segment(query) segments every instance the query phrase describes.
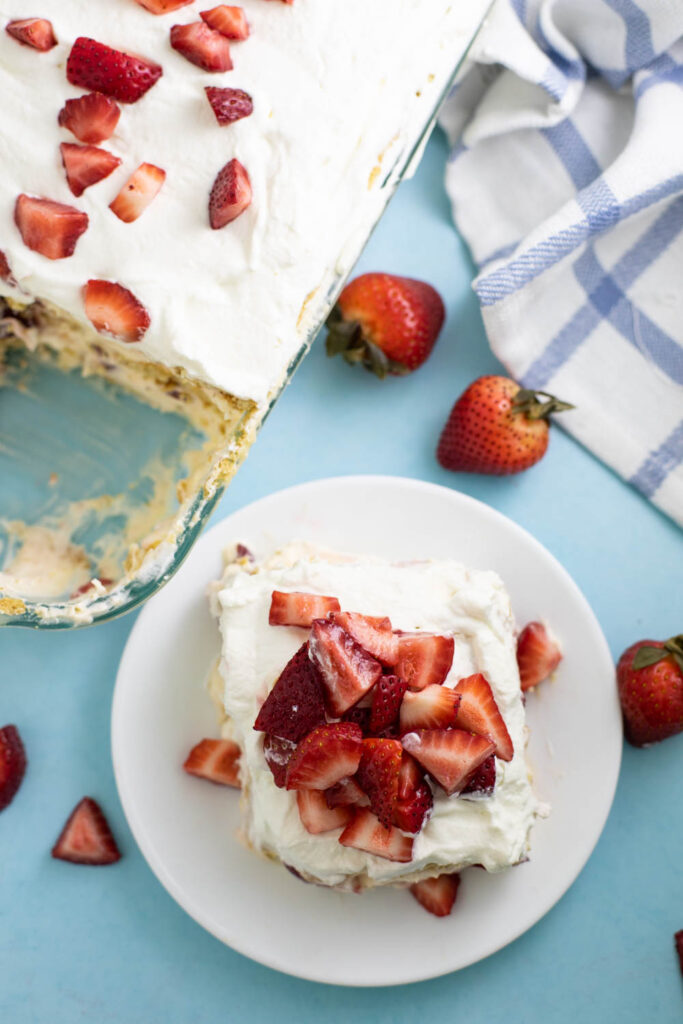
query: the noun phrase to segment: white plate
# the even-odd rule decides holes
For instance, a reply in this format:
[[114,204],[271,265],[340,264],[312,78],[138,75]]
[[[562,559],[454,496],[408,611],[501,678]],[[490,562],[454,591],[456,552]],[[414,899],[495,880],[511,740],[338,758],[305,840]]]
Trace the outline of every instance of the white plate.
[[[246,956],[290,974],[322,982],[363,986],[398,984],[426,979],[467,966],[503,947],[531,927],[560,899],[587,861],[603,827],[612,802],[620,764],[622,732],[611,656],[596,618],[574,582],[554,558],[524,530],[494,510],[456,491],[408,479],[369,476],[328,479],[282,491],[244,508],[217,524],[200,540],[174,579],[143,610],[130,636],[119,669],[112,711],[112,749],[119,794],[133,833],[152,870],[178,903],[211,933]],[[304,539],[338,549],[399,559],[455,557],[473,567],[497,569],[507,584],[519,623],[543,616],[561,638],[565,654],[555,682],[545,684],[527,700],[531,758],[538,795],[553,806],[551,816],[533,828],[531,861],[495,876],[476,869],[465,872],[454,913],[444,920],[429,916],[407,893],[390,889],[355,896],[301,883],[281,867],[259,858],[237,842],[238,793],[198,782],[179,769],[189,748],[203,736],[217,735],[216,719],[203,685],[218,650],[217,630],[208,612],[205,587],[220,574],[222,547],[242,540],[259,555],[292,539]]]

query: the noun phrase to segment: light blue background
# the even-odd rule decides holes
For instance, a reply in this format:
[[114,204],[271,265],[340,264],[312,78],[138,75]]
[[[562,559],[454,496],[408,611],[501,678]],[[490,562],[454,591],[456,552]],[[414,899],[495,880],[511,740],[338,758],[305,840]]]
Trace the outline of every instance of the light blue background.
[[[207,934],[178,908],[148,869],[128,830],[114,786],[109,749],[110,702],[118,662],[133,620],[132,616],[94,629],[63,634],[0,630],[0,721],[18,724],[31,762],[20,795],[0,817],[0,1022],[70,1024],[196,1024],[243,1020],[255,1024],[440,1021],[473,1024],[546,1024],[602,1021],[638,1024],[681,1021],[683,994],[672,945],[672,933],[683,926],[683,736],[641,752],[627,747],[615,803],[602,839],[582,875],[557,906],[524,937],[489,959],[456,974],[407,988],[368,990],[330,988],[285,977],[244,959]],[[517,477],[501,479],[449,474],[437,465],[433,449],[453,400],[475,376],[496,370],[469,285],[473,266],[451,226],[442,180],[446,143],[436,136],[414,181],[403,185],[362,259],[362,269],[390,270],[427,279],[437,286],[449,306],[447,326],[429,363],[411,378],[382,382],[327,358],[319,341],[264,428],[258,443],[219,507],[215,518],[279,488],[323,476],[362,472],[407,475],[457,488],[491,504],[528,529],[562,561],[592,602],[615,656],[636,637],[666,637],[682,630],[681,531],[559,430],[554,431],[548,455],[537,467]],[[86,792],[102,802],[124,854],[120,864],[99,871],[52,861],[48,852],[71,807]]]

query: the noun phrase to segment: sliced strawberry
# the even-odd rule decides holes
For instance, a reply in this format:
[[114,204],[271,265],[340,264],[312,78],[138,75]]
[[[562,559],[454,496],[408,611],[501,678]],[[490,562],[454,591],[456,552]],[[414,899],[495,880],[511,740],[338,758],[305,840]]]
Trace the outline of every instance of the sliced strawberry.
[[296,743],[274,736],[266,735],[264,739],[264,756],[273,776],[275,784],[278,788],[285,788],[287,768],[296,747]]
[[336,717],[340,716],[362,698],[381,677],[381,665],[347,634],[340,626],[326,620],[314,620],[309,640],[309,655],[320,670],[329,712]]
[[379,733],[393,725],[397,721],[402,700],[408,683],[394,675],[382,675],[374,688],[369,727],[371,732]]
[[42,52],[48,51],[58,44],[51,22],[47,19],[31,17],[31,18],[13,20],[6,25],[6,32],[20,43]]
[[4,810],[11,802],[19,789],[26,770],[27,762],[24,746],[16,726],[12,725],[6,725],[0,729],[0,811]]
[[438,917],[444,917],[450,915],[456,900],[460,879],[459,873],[443,874],[433,878],[425,879],[411,885],[410,891],[420,904],[430,913]]
[[354,778],[343,779],[325,792],[326,801],[329,807],[369,806],[370,801],[368,797],[355,780]]
[[100,92],[124,103],[135,103],[156,83],[163,73],[161,66],[141,56],[114,49],[87,37],[78,37],[73,44],[66,66],[67,79],[72,84],[83,89]]
[[236,743],[228,739],[219,739],[205,738],[192,748],[183,765],[183,769],[188,773],[202,778],[217,784],[240,788],[239,770],[240,748]]
[[70,132],[83,143],[96,144],[106,140],[113,134],[120,117],[120,108],[114,100],[100,93],[95,92],[67,100],[58,115],[58,123]]
[[337,598],[301,592],[287,592],[273,591],[269,615],[269,625],[296,626],[310,628],[315,618],[324,618],[328,613],[340,607]]
[[121,220],[126,223],[132,222],[139,218],[160,191],[166,177],[166,172],[157,166],[147,163],[142,163],[130,177],[110,205],[112,212]]
[[366,808],[357,808],[351,821],[338,839],[341,845],[357,849],[395,862],[408,863],[412,858],[413,838],[405,836],[395,827],[386,828],[372,812]]
[[424,771],[415,759],[404,750],[399,774],[398,791],[398,800],[405,800],[411,797],[424,779]]
[[119,860],[121,856],[107,821],[99,805],[91,798],[85,797],[77,804],[66,823],[51,852],[53,858],[60,859],[73,863],[99,866],[111,864]]
[[61,143],[60,150],[69,188],[75,196],[80,196],[87,188],[108,177],[121,162],[120,159],[107,151],[91,145],[79,145],[68,143]]
[[362,751],[362,732],[354,723],[335,723],[318,726],[298,745],[288,765],[286,781],[286,789],[311,789],[326,790],[344,778],[354,775],[359,765]]
[[344,713],[342,717],[343,721],[351,722],[357,724],[365,736],[369,736],[372,731],[370,727],[371,709],[368,707],[356,705]]
[[505,761],[512,760],[514,753],[513,744],[503,718],[499,710],[489,683],[482,674],[477,673],[460,681],[454,689],[462,697],[456,716],[456,724],[458,728],[468,730],[488,738],[494,743],[496,756]]
[[422,690],[414,692],[409,691],[405,693],[400,710],[400,729],[402,733],[408,732],[420,728],[447,728],[455,725],[455,717],[461,698],[453,689],[437,684],[431,684]]
[[206,86],[205,92],[214,114],[219,125],[226,125],[248,116],[253,112],[253,100],[247,92],[235,88]]
[[428,634],[415,633],[399,635],[399,655],[395,670],[397,675],[406,680],[410,690],[420,690],[429,685],[438,685],[444,682],[451,668],[454,652],[454,638],[450,637]]
[[143,306],[131,291],[116,283],[103,280],[90,279],[84,288],[84,299],[85,313],[99,333],[108,334],[119,340],[130,343],[140,341],[151,323],[149,315]]
[[224,36],[210,28],[202,20],[185,25],[174,25],[170,31],[170,38],[171,46],[189,61],[207,72],[222,72],[231,70],[233,66],[230,51],[230,44]]
[[171,12],[188,5],[194,0],[135,0],[138,4],[155,15],[162,15]]
[[88,227],[89,219],[85,213],[65,204],[21,194],[17,199],[15,207],[15,222],[27,247],[53,260],[66,258],[73,255],[78,240]]
[[215,230],[220,229],[240,216],[252,201],[252,190],[250,181],[247,171],[237,159],[232,159],[220,170],[213,184],[209,199],[209,219],[211,228]]
[[386,617],[381,618],[366,616],[352,612],[337,612],[329,616],[332,621],[341,627],[364,649],[383,664],[389,666],[395,665],[398,659],[398,637],[393,633],[390,620]]
[[245,13],[242,7],[238,6],[219,5],[211,9],[200,12],[200,16],[207,25],[227,38],[234,40],[246,40],[249,35],[249,27]]
[[472,773],[494,750],[493,744],[484,737],[458,729],[448,730],[422,730],[409,733],[402,738],[403,746],[427,771],[443,788],[448,795],[458,792]]
[[547,678],[557,667],[562,659],[562,654],[558,645],[552,640],[543,624],[539,622],[531,622],[525,626],[518,637],[517,646],[517,659],[520,675],[521,689],[524,691],[533,687]]
[[308,656],[308,644],[304,643],[285,667],[262,706],[254,724],[254,729],[298,743],[314,728],[325,721],[325,714],[323,690],[320,674]]
[[393,823],[402,830],[415,835],[420,832],[433,807],[433,793],[427,781],[423,778],[410,795],[403,799],[397,800],[394,810]]
[[11,271],[10,267],[4,252],[0,249],[0,278],[13,285],[16,283]]
[[397,740],[391,739],[370,738],[363,740],[361,760],[355,779],[370,799],[370,808],[383,824],[388,827],[392,824],[394,808],[397,802],[399,773],[403,754],[401,743]]
[[475,793],[485,796],[489,796],[494,792],[496,777],[495,755],[491,754],[470,776],[461,791],[461,795]]
[[680,930],[674,934],[674,941],[679,963],[681,973],[683,976],[683,930]]
[[312,834],[319,834],[328,832],[338,828],[344,828],[350,821],[354,813],[349,807],[338,806],[333,808],[329,807],[324,793],[316,790],[302,790],[297,792],[297,802],[300,818],[305,829]]

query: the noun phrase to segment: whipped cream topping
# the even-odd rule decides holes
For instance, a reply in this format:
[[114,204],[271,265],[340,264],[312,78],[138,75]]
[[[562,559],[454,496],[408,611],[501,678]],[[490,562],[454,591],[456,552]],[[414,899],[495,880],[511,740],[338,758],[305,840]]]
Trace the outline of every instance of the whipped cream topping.
[[[22,293],[0,280],[0,294],[48,299],[87,327],[81,288],[91,277],[112,280],[131,290],[148,311],[152,323],[138,347],[153,361],[184,368],[189,374],[235,395],[262,403],[277,390],[341,271],[349,269],[386,200],[385,182],[395,164],[417,139],[488,4],[488,0],[342,0],[298,0],[293,4],[241,0],[251,27],[251,38],[232,45],[233,71],[205,73],[170,47],[169,27],[199,20],[200,2],[157,17],[130,0],[86,4],[77,0],[41,0],[38,14],[51,20],[60,45],[41,54],[0,31],[0,140],[3,173],[0,177],[0,244]],[[56,123],[64,100],[84,93],[68,83],[64,67],[73,42],[80,35],[161,63],[164,75],[137,104],[125,105],[114,136],[100,145],[122,159],[119,169],[76,199],[68,189],[58,144],[78,141]],[[25,247],[14,221],[15,200],[20,193],[57,200],[86,212],[91,220],[72,257],[53,261]],[[234,156],[247,168],[253,188],[253,204],[235,221],[217,232],[208,227],[208,196],[217,172]],[[161,192],[136,222],[124,224],[107,207],[141,162],[153,163],[167,172]],[[207,85],[243,88],[253,97],[254,114],[227,127],[218,126],[203,91]],[[0,23],[37,14],[26,0],[0,0]]]
[[[222,649],[220,672],[224,683],[223,704],[230,721],[230,735],[243,748],[242,769],[246,841],[256,850],[277,858],[307,877],[331,886],[392,884],[477,863],[496,872],[526,857],[529,831],[541,808],[532,792],[525,756],[525,722],[515,652],[514,623],[506,590],[496,573],[470,570],[452,560],[392,564],[374,559],[342,557],[293,543],[256,568],[244,561],[229,565],[221,582],[213,587],[212,607],[220,622]],[[276,787],[263,754],[263,734],[252,729],[258,710],[283,668],[307,637],[305,630],[267,625],[272,589],[295,590],[337,596],[344,609],[372,615],[389,615],[395,629],[454,634],[455,650],[452,668],[444,685],[455,686],[459,679],[478,671],[486,674],[513,741],[515,753],[511,762],[496,760],[497,782],[490,797],[449,797],[435,784],[433,813],[415,840],[411,863],[396,863],[338,844],[339,831],[313,836],[304,829],[299,817],[295,794]]]

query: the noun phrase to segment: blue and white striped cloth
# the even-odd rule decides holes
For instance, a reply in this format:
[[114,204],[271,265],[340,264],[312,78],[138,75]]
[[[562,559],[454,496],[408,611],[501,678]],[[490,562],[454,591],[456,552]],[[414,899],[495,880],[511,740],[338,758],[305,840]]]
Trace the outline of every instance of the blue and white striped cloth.
[[578,407],[557,421],[683,526],[683,0],[498,0],[475,44],[472,59],[445,106],[441,120],[453,144],[445,179],[457,224],[481,269],[474,283],[493,350],[518,380],[531,387],[550,391]]

